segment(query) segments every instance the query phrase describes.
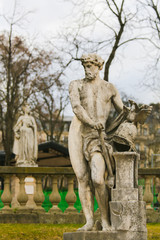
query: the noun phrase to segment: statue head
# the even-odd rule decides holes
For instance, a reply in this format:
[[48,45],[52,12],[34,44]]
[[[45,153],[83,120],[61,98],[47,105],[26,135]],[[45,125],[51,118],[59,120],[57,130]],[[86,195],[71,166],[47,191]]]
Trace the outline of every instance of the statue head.
[[85,71],[85,78],[87,81],[91,81],[95,79],[99,73],[99,72],[103,67],[104,61],[101,57],[96,54],[90,53],[91,54],[86,54],[82,55],[81,60],[83,66]]
[[89,63],[93,64],[94,65],[99,67],[99,70],[102,70],[104,62],[104,60],[98,55],[94,53],[91,53],[87,54],[83,54],[81,58],[82,65],[84,66],[84,64]]
[[30,107],[26,102],[22,107],[22,111],[25,113],[29,114],[30,112]]

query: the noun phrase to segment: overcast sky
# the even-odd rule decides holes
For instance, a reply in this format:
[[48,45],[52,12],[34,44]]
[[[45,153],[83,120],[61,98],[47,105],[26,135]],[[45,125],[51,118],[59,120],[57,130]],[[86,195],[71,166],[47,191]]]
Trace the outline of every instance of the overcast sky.
[[[16,31],[21,34],[29,33],[31,35],[36,35],[39,42],[43,41],[45,37],[49,36],[51,34],[55,34],[66,22],[69,15],[71,16],[72,10],[72,5],[68,1],[64,0],[19,0],[20,8],[21,13],[29,10],[34,11],[28,18],[28,22],[25,23],[25,28],[17,28]],[[139,87],[144,78],[145,72],[145,67],[143,49],[139,44],[133,44],[127,46],[124,52],[124,56],[121,56],[120,59],[115,62],[111,69],[110,81],[115,84],[119,91],[125,92],[139,101],[147,104],[153,102],[158,102],[159,99],[156,98],[153,93],[148,90],[144,90],[143,88]],[[4,14],[9,16],[13,10],[14,0],[0,0],[0,14]],[[8,26],[1,18],[0,31],[7,30]],[[77,72],[71,74],[70,72],[68,83],[72,80],[77,79]],[[80,65],[80,70],[78,78],[82,74],[83,78],[83,69]],[[69,114],[70,110],[66,113]]]

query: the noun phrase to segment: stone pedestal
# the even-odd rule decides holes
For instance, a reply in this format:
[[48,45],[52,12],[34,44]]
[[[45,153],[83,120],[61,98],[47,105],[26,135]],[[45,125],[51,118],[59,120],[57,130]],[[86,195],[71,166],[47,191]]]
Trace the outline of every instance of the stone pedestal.
[[24,160],[20,161],[20,160],[16,162],[16,166],[19,167],[38,167],[38,163],[37,165],[36,163],[32,161],[28,162],[22,161]]
[[138,188],[138,154],[131,152],[126,152],[122,153],[115,153],[114,156],[116,164],[116,181],[115,188],[111,192],[110,210],[112,227],[117,231],[120,230],[125,231],[133,232],[137,232],[137,234],[144,232],[144,236],[146,236],[147,229],[146,228],[146,214],[145,209],[146,205],[144,201],[142,201],[141,195],[141,188]]
[[119,153],[114,153],[114,155],[116,166],[116,176],[115,187],[111,191],[111,200],[109,204],[110,210],[111,223],[113,230],[106,232],[100,231],[82,232],[68,233],[64,233],[64,240],[147,240],[146,215],[145,207],[145,203],[142,199],[142,189],[138,185],[138,163],[139,155],[133,152],[123,152]]
[[64,233],[63,236],[63,240],[146,240],[147,238],[147,233],[142,232],[124,231],[120,230],[118,231],[105,232],[99,231],[84,232],[80,232]]

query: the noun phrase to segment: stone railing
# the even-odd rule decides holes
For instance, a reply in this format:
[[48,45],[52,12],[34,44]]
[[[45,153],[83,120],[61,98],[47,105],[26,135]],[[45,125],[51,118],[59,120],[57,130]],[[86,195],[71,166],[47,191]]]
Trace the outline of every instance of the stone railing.
[[[15,209],[25,211],[25,210],[40,211],[42,212],[45,211],[42,207],[42,203],[44,202],[44,196],[42,186],[42,180],[44,176],[49,176],[52,181],[52,192],[49,197],[50,201],[53,205],[50,211],[61,211],[57,206],[61,199],[58,189],[58,182],[59,178],[63,176],[67,179],[68,191],[65,199],[68,204],[67,210],[77,210],[73,206],[76,200],[76,196],[74,190],[74,182],[75,176],[72,168],[68,167],[62,168],[64,167],[51,167],[53,168],[47,167],[0,167],[0,176],[3,180],[3,192],[1,196],[1,200],[5,206],[0,210],[2,212],[7,212]],[[29,185],[33,187],[33,193],[27,192],[27,188]],[[26,180],[30,180],[27,183]]]
[[143,199],[146,203],[146,208],[148,209],[152,209],[151,203],[152,204],[153,202],[153,197],[154,199],[153,193],[153,189],[155,186],[155,190],[157,194],[157,199],[160,204],[160,168],[140,168],[138,171],[139,179],[144,179],[145,181],[145,185],[144,190]]
[[[65,176],[67,179],[68,191],[65,199],[68,204],[68,207],[66,211],[78,211],[74,208],[74,204],[76,201],[76,196],[74,190],[74,182],[75,176],[72,167],[37,167],[32,168],[30,167],[0,167],[0,176],[4,181],[3,192],[1,198],[2,203],[3,201],[4,207],[0,211],[1,212],[6,212],[11,211],[15,209],[18,211],[23,211],[27,210],[34,211],[39,211],[43,212],[45,211],[41,204],[44,202],[44,196],[42,186],[42,180],[44,176],[49,176],[52,180],[52,192],[49,197],[50,201],[53,205],[49,212],[55,212],[62,211],[57,207],[61,199],[57,186],[58,180],[61,176]],[[160,187],[160,168],[142,168],[138,170],[139,179],[145,179],[144,200],[146,203],[147,208],[151,208],[151,203],[153,202],[152,185],[156,184],[157,188]],[[34,194],[29,193],[27,194],[26,186],[30,184],[25,182],[25,179],[30,177],[34,180]],[[160,194],[159,192],[157,200],[160,202]]]

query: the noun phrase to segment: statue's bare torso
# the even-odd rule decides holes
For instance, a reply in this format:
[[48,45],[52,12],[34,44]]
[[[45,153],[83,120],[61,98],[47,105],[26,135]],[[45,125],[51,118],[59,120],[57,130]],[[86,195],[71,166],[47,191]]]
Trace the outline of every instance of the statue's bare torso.
[[[99,81],[98,84],[92,83],[93,82],[88,82],[84,79],[80,80],[72,81],[70,85],[70,94],[71,102],[73,110],[77,104],[80,104],[82,108],[78,109],[75,113],[76,115],[81,121],[85,128],[91,128],[87,122],[87,118],[85,118],[85,114],[87,114],[90,119],[95,123],[101,122],[104,127],[108,118],[109,112],[110,114],[111,105],[112,103],[116,105],[115,107],[116,107],[121,110],[123,105],[121,102],[118,92],[112,84],[107,82],[103,80]],[[117,100],[118,98],[118,104],[117,102],[116,98]]]
[[110,109],[111,103],[110,98],[111,100],[112,95],[112,91],[108,91],[108,89],[110,86],[110,84],[104,81],[101,81],[99,85],[95,84],[96,85],[83,81],[85,80],[81,80],[79,86],[79,94],[81,102],[81,104],[87,112],[90,118],[96,122],[101,122],[104,124],[108,117]]

